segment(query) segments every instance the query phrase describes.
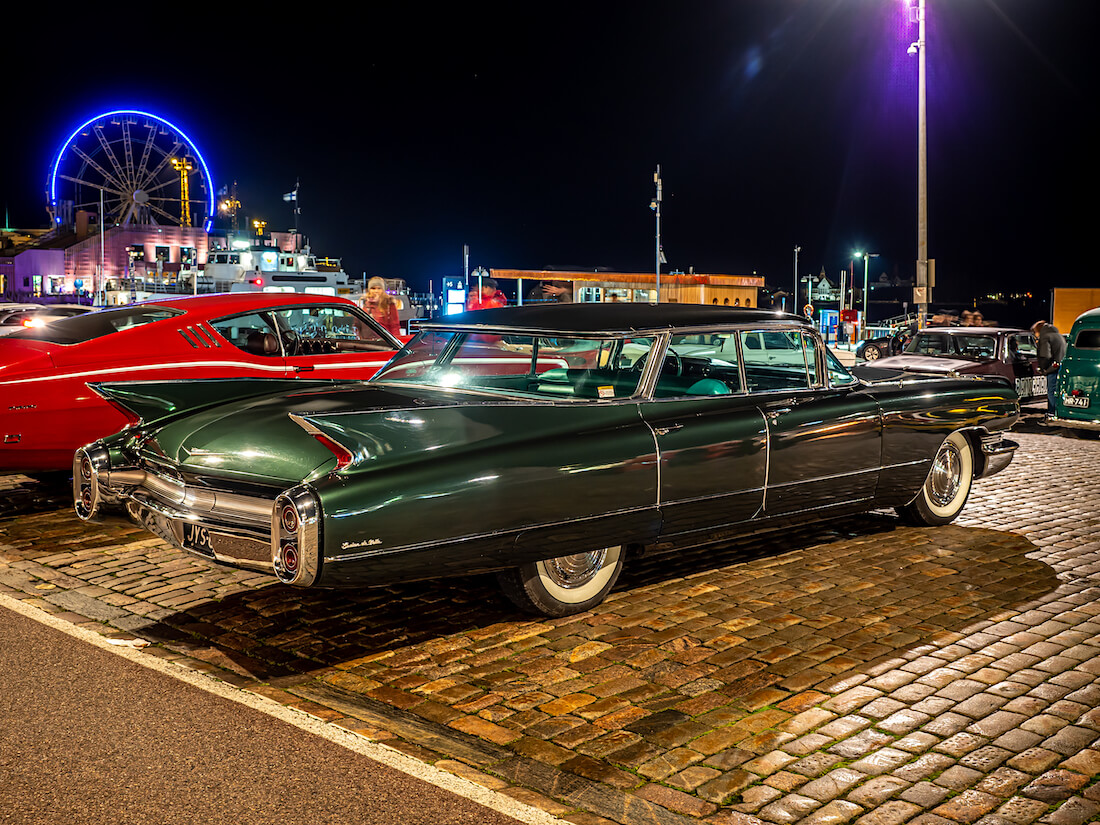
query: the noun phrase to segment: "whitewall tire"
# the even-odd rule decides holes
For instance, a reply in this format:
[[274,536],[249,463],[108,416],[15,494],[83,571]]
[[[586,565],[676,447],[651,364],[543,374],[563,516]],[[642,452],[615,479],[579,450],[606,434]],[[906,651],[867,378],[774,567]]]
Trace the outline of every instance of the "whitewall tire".
[[920,526],[935,526],[949,523],[955,519],[964,507],[971,489],[974,472],[974,462],[973,449],[964,434],[956,432],[948,436],[940,447],[933,461],[929,474],[915,499],[907,505],[897,508],[898,515],[908,523]]
[[497,576],[502,588],[511,601],[523,610],[553,617],[560,617],[583,612],[602,602],[620,574],[623,563],[623,546],[613,546],[606,548],[529,563],[517,568],[501,572]]

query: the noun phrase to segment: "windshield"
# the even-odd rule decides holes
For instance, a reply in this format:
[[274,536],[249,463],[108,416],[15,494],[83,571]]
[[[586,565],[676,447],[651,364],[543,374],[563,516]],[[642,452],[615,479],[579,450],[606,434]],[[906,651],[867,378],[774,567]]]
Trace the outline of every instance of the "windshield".
[[996,336],[977,334],[952,334],[944,332],[922,332],[915,336],[904,350],[907,353],[940,356],[967,356],[983,358],[996,358],[997,342]]
[[473,389],[519,395],[574,399],[600,399],[629,397],[636,394],[644,365],[655,339],[615,337],[585,338],[555,338],[526,334],[492,334],[433,330],[420,333],[384,368],[370,380],[377,382],[402,382],[451,388]]
[[10,338],[39,340],[57,344],[74,344],[88,341],[128,329],[183,314],[181,310],[153,305],[134,305],[115,309],[105,309],[57,319],[45,326],[26,328],[12,334]]

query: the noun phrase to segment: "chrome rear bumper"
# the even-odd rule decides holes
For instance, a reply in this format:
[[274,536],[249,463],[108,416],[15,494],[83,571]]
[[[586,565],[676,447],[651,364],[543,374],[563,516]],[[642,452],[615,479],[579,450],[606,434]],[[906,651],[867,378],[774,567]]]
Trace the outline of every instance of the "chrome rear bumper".
[[307,587],[315,583],[321,572],[321,511],[316,493],[305,484],[276,493],[270,498],[245,495],[187,484],[174,468],[111,468],[109,452],[99,443],[78,450],[74,457],[73,474],[74,509],[81,520],[95,520],[105,504],[122,504],[133,519],[182,550],[228,565],[259,571],[278,577],[283,583]]

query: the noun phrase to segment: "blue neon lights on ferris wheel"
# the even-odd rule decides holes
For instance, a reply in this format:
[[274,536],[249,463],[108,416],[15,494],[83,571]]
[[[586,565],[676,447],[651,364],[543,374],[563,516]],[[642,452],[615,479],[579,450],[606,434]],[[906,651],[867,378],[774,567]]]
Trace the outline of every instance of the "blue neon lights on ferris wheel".
[[208,218],[214,216],[214,185],[206,162],[195,144],[182,130],[162,117],[146,112],[135,110],[115,110],[92,117],[76,128],[62,144],[52,167],[49,184],[49,194],[51,207],[56,205],[56,184],[59,165],[66,150],[78,134],[94,122],[118,115],[133,115],[150,118],[169,127],[181,137],[194,150],[203,169],[208,191]]

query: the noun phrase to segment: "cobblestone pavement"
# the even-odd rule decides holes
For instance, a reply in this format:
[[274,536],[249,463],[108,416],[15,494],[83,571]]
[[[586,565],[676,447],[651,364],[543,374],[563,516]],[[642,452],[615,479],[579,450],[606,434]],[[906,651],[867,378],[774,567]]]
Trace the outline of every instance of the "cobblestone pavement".
[[935,529],[904,528],[891,514],[874,514],[790,534],[755,537],[714,549],[636,562],[601,609],[564,620],[530,621],[514,612],[487,576],[336,594],[292,590],[185,555],[128,524],[82,525],[69,513],[67,502],[13,476],[0,481],[0,591],[105,634],[151,640],[150,652],[277,699],[578,823],[789,823],[1071,825],[1100,819],[1100,493],[1093,476],[1100,463],[1100,443],[1022,432],[1020,450],[1009,470],[975,485],[967,511],[954,525]]

